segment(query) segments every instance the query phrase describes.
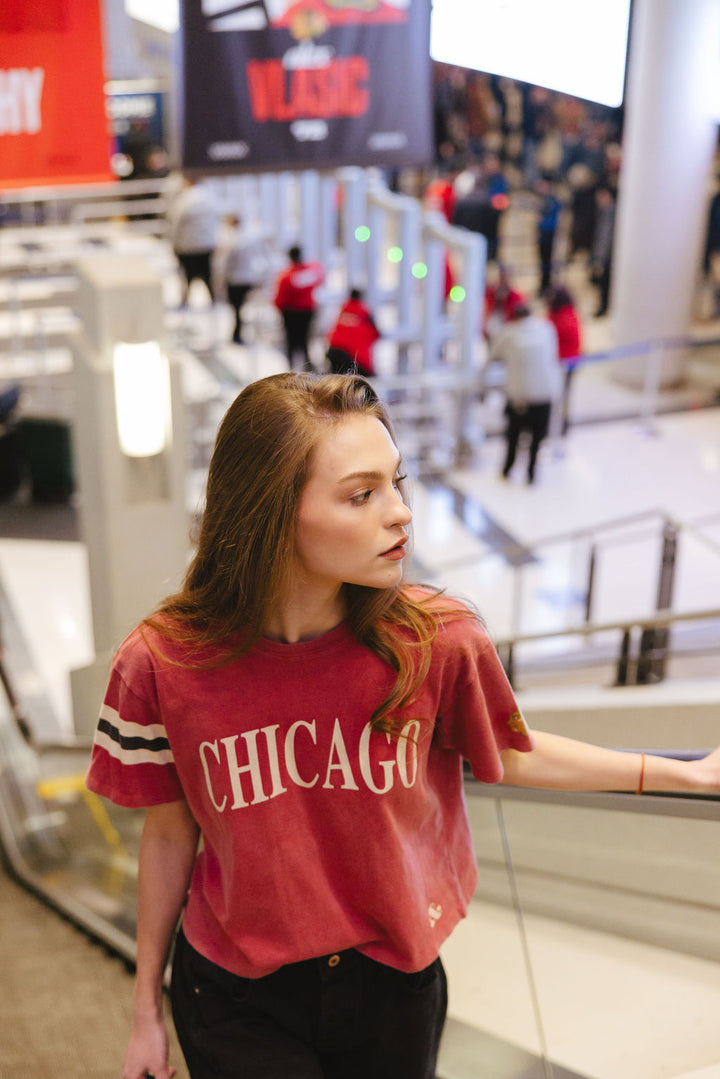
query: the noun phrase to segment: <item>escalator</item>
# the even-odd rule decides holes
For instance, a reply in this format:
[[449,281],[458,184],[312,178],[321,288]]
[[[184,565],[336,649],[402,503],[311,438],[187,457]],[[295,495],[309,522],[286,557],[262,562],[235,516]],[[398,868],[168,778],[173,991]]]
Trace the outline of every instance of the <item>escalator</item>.
[[[708,1014],[720,1004],[720,799],[704,797],[543,792],[481,785],[467,778],[466,794],[481,879],[468,916],[443,949],[451,987],[450,1011],[438,1079],[583,1079],[660,1079],[690,1075],[720,1059],[720,1041]],[[0,837],[7,864],[22,884],[131,965],[135,955],[135,891],[142,812],[117,808],[85,790],[84,781],[90,746],[70,742],[34,744],[32,716],[23,716],[10,668],[2,667],[0,705]],[[659,1022],[652,986],[665,998],[660,1039],[675,1070],[644,1067],[638,1033]],[[625,983],[636,988],[625,1000]],[[607,1030],[616,1029],[608,1046]]]

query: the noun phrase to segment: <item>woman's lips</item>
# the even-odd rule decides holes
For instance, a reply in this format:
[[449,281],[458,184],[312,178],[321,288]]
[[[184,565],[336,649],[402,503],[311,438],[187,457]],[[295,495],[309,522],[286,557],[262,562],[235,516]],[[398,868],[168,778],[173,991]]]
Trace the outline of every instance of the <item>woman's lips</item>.
[[382,553],[380,557],[391,560],[400,560],[406,556],[405,545],[407,542],[407,537],[402,537],[393,547]]

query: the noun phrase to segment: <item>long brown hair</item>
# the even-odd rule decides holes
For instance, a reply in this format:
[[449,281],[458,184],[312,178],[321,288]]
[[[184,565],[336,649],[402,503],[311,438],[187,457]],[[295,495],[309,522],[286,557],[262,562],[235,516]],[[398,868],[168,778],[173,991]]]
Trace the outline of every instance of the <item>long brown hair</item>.
[[[179,592],[165,600],[148,623],[165,636],[183,642],[199,655],[207,646],[226,663],[249,649],[259,636],[270,612],[280,605],[295,549],[296,520],[300,495],[307,480],[315,447],[326,428],[355,413],[377,417],[396,442],[388,414],[369,382],[358,376],[285,373],[264,378],[247,386],[232,403],[219,428],[209,471],[205,506],[196,551]],[[395,670],[397,677],[391,692],[370,717],[375,729],[394,732],[399,724],[392,715],[412,701],[429,667],[431,646],[442,615],[457,617],[455,605],[441,605],[434,590],[411,594],[401,586],[384,589],[345,584],[344,591],[349,622],[356,637]]]

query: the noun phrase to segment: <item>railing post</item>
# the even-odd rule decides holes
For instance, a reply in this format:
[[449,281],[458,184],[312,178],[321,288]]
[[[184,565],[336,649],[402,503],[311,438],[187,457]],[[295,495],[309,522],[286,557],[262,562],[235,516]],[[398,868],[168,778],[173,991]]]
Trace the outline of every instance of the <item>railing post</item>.
[[631,633],[631,627],[626,627],[623,632],[621,647],[616,673],[615,686],[624,686],[628,684],[628,679],[630,663]]
[[592,544],[590,548],[590,555],[588,569],[588,577],[585,601],[585,619],[586,623],[591,622],[592,607],[593,599],[595,577],[596,559],[596,545]]
[[[655,683],[664,680],[669,646],[669,629],[666,625],[643,629],[641,638],[637,677],[638,684]],[[672,602],[678,538],[678,528],[670,522],[666,522],[663,531],[662,548],[656,606],[656,610],[669,610]]]
[[515,689],[514,680],[514,657],[513,644],[511,641],[507,647],[507,653],[504,662],[504,666],[505,672],[511,687]]

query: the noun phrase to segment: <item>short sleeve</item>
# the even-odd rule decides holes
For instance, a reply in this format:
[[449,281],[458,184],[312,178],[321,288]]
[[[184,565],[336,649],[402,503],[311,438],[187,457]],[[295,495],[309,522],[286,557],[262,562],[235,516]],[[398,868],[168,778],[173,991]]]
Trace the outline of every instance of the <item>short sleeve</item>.
[[498,782],[504,777],[500,753],[509,747],[525,753],[533,749],[533,741],[494,646],[478,621],[463,618],[451,622],[444,632],[446,639],[439,713],[435,739],[440,748],[455,749],[469,764],[477,780],[490,783]]
[[154,675],[155,660],[140,632],[136,630],[123,644],[114,659],[94,739],[91,760],[86,779],[88,789],[126,807],[146,807],[184,799],[184,793],[176,771],[173,754],[159,708]]

